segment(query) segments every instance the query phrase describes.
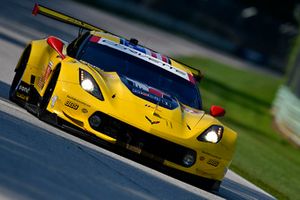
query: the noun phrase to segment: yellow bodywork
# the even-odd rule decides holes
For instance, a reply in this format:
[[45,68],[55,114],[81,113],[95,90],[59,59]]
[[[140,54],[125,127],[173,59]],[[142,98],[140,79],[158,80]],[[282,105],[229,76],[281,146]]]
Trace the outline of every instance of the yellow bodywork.
[[[215,180],[222,180],[231,162],[234,153],[237,135],[234,131],[220,123],[220,121],[201,110],[197,110],[184,106],[180,106],[173,110],[166,109],[136,96],[124,85],[117,74],[113,72],[105,72],[78,61],[68,56],[63,59],[48,45],[46,40],[38,40],[30,42],[31,50],[30,57],[24,74],[22,79],[25,83],[30,84],[31,76],[36,76],[33,85],[41,97],[43,96],[52,74],[45,75],[50,66],[52,72],[59,64],[61,67],[59,77],[54,91],[47,108],[49,112],[57,114],[57,116],[90,133],[108,142],[115,143],[115,139],[107,135],[97,131],[90,127],[88,119],[93,113],[99,111],[148,133],[196,151],[197,155],[195,164],[190,167],[185,167],[166,160],[162,164],[191,174]],[[101,101],[82,89],[79,83],[79,69],[82,69],[91,74],[97,83],[104,97],[104,101]],[[224,127],[224,131],[223,136],[220,142],[216,144],[197,141],[197,137],[212,125],[220,125]],[[106,33],[101,33],[93,32],[93,34],[110,40],[119,43],[119,38]],[[192,73],[182,65],[172,60],[172,65],[189,73]],[[161,121],[157,124],[151,124],[145,117],[146,116],[153,121]]]

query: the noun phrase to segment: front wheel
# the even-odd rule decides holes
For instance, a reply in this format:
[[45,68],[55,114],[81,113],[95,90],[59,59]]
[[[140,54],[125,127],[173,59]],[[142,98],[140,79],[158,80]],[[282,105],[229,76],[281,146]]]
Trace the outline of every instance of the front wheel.
[[16,95],[16,91],[17,91],[20,84],[21,83],[24,72],[29,59],[31,49],[29,45],[24,51],[17,67],[15,71],[15,75],[12,82],[9,92],[9,100],[13,101],[14,102],[16,101],[15,97]]
[[221,184],[221,181],[211,180],[213,181],[210,181],[205,184],[204,183],[204,187],[203,185],[204,189],[208,190],[209,191],[213,191],[218,192],[220,188]]

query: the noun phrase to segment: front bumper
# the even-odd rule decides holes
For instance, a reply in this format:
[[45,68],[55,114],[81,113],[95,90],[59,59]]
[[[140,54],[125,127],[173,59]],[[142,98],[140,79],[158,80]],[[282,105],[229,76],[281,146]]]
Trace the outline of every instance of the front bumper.
[[[76,84],[58,81],[57,85],[48,105],[47,110],[52,113],[83,130],[93,134],[102,139],[111,143],[116,144],[136,153],[149,158],[166,166],[194,175],[209,179],[221,181],[225,174],[231,161],[223,158],[216,152],[221,152],[220,147],[213,144],[202,143],[196,149],[194,146],[195,141],[183,140],[179,143],[171,138],[164,138],[135,127],[125,121],[117,119],[117,117],[110,115],[110,111],[116,108],[108,101],[101,102],[86,92],[82,90],[80,86]],[[186,167],[183,163],[183,157],[188,153],[195,154],[195,163],[190,167]],[[94,115],[101,116],[101,126],[94,128],[90,125],[89,118]],[[77,91],[70,95],[69,91]],[[213,148],[220,148],[217,151]]]

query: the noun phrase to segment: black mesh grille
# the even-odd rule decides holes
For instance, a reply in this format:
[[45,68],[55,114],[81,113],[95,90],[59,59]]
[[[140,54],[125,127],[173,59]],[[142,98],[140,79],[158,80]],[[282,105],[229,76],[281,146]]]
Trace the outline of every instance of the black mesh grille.
[[135,149],[141,149],[143,154],[158,160],[167,160],[183,166],[184,166],[182,160],[184,156],[188,153],[193,154],[196,156],[196,152],[193,150],[169,141],[148,133],[132,126],[114,118],[110,116],[100,112],[95,112],[91,117],[95,115],[99,116],[101,119],[101,123],[99,127],[91,127],[95,130],[114,138],[117,139],[118,143],[124,146],[128,145],[135,147],[139,147]]

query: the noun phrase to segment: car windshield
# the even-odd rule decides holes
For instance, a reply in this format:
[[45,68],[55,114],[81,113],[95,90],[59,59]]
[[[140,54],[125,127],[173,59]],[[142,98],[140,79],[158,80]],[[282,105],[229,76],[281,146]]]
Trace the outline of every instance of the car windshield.
[[124,76],[160,90],[169,95],[175,98],[180,102],[190,107],[198,109],[202,109],[202,104],[200,94],[198,89],[196,85],[189,81],[179,76],[146,61],[134,56],[107,46],[92,42],[87,42],[81,50],[76,57],[80,60],[87,62],[105,71],[110,72],[115,72],[119,74],[119,76]]

